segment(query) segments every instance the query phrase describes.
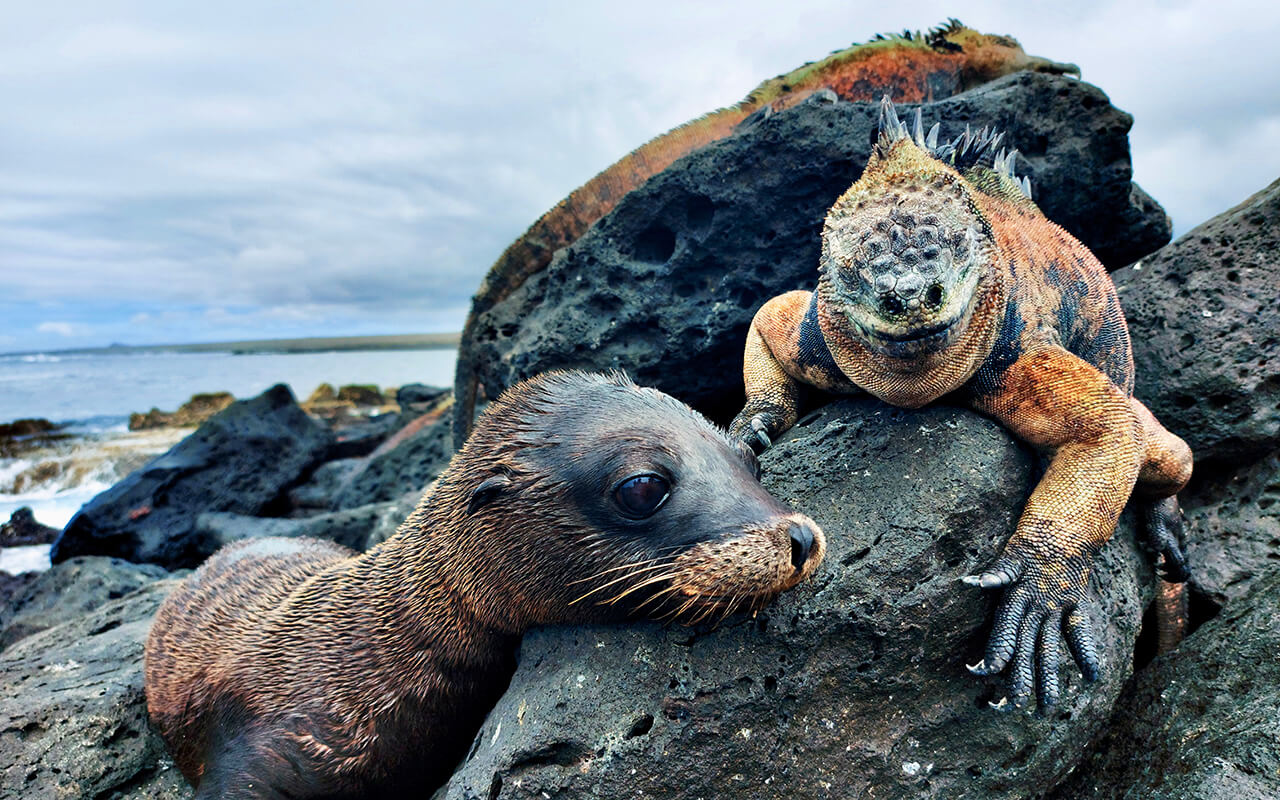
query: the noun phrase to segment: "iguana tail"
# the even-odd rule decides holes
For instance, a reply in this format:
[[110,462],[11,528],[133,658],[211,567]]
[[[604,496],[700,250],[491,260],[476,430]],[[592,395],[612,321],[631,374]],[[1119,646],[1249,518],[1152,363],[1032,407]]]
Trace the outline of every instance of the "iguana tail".
[[1157,655],[1163,654],[1175,648],[1185,636],[1189,609],[1186,583],[1172,583],[1159,579],[1157,586],[1157,592],[1155,600],[1155,610],[1157,633]]

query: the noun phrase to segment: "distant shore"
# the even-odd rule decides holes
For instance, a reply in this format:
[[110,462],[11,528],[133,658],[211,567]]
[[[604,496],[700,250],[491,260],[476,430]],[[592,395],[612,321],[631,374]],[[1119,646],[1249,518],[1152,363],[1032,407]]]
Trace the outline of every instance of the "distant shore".
[[277,353],[289,354],[338,351],[447,349],[457,347],[460,340],[460,332],[446,333],[406,334],[373,336],[317,337],[285,339],[252,340],[206,343],[148,345],[131,345],[115,344],[105,347],[61,349],[18,352],[0,354],[4,356],[64,355],[101,355],[164,352],[179,353],[196,353],[219,352],[242,354]]

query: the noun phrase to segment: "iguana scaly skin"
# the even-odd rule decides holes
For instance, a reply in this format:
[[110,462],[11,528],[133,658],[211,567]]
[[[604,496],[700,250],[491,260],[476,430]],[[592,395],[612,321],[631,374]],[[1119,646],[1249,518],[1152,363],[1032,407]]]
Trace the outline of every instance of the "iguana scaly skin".
[[1009,667],[1013,706],[1025,706],[1034,687],[1042,708],[1059,700],[1058,651],[1062,636],[1087,678],[1096,678],[1100,667],[1085,607],[1092,558],[1113,533],[1119,514],[1134,491],[1147,505],[1148,534],[1168,580],[1179,582],[1188,577],[1179,545],[1181,518],[1175,495],[1189,480],[1193,458],[1185,442],[1167,431],[1133,395],[1133,359],[1125,320],[1107,271],[1083,245],[1043,215],[1030,198],[1030,184],[1013,176],[1014,152],[996,151],[1002,135],[968,131],[950,144],[937,144],[937,125],[925,136],[918,111],[910,133],[885,97],[879,137],[862,177],[832,206],[824,223],[818,289],[781,294],[760,308],[747,335],[744,369],[747,403],[730,427],[730,435],[756,451],[796,423],[800,384],[840,393],[864,391],[898,407],[917,408],[946,395],[996,419],[1018,437],[1053,455],[1000,558],[984,572],[965,581],[984,588],[1005,587],[984,659],[972,671],[990,675]]
[[496,260],[478,289],[462,334],[455,377],[455,447],[460,448],[470,430],[475,411],[477,380],[470,349],[477,336],[476,318],[508,296],[549,263],[554,252],[576,241],[591,225],[611,211],[623,196],[689,153],[730,135],[739,124],[754,114],[775,112],[793,106],[820,89],[832,89],[842,100],[871,102],[886,94],[899,102],[922,102],[942,99],[1011,73],[1027,70],[1060,74],[1079,74],[1078,67],[1028,55],[1011,37],[978,33],[954,19],[924,34],[881,35],[867,43],[834,52],[826,58],[764,82],[739,103],[695,119],[642,145],[577,189],[540,218]]

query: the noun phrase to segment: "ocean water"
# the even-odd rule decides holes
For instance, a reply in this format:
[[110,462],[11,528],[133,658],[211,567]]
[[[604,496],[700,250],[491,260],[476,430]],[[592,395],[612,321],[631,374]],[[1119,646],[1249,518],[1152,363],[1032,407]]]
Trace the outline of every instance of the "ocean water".
[[190,431],[173,430],[128,432],[128,414],[156,407],[171,412],[196,393],[227,391],[244,400],[278,383],[286,383],[302,401],[320,384],[375,384],[383,388],[411,383],[452,386],[456,349],[438,349],[288,354],[171,353],[13,356],[0,356],[0,422],[36,416],[66,425],[74,439],[14,459],[0,459],[0,522],[21,506],[31,506],[38,521],[61,529],[84,503],[153,457],[167,450]]
[[0,423],[30,416],[96,428],[115,423],[132,412],[146,412],[154,406],[171,412],[196,393],[227,391],[242,399],[251,397],[277,383],[287,383],[302,401],[320,384],[376,384],[382,387],[419,383],[441,386],[452,386],[456,349],[414,350],[353,351],[291,354],[172,353],[164,352],[129,354],[49,354],[0,357]]

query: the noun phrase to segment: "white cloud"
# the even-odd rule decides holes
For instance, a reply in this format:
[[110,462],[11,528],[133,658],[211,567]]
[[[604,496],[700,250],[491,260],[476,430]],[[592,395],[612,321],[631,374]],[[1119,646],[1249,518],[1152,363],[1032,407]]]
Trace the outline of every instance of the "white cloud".
[[56,321],[47,321],[37,325],[37,331],[41,333],[51,333],[66,338],[70,338],[76,336],[79,331],[79,326],[68,322]]
[[[629,150],[691,117],[738,100],[760,81],[880,31],[928,27],[955,13],[954,4],[923,0],[907,7],[815,0],[793,4],[780,16],[776,3],[530,4],[481,2],[460,6],[388,2],[293,8],[235,0],[215,6],[153,2],[82,3],[17,4],[0,27],[0,107],[14,110],[0,130],[0,268],[8,301],[32,306],[59,301],[59,320],[81,320],[72,310],[89,308],[78,335],[192,337],[208,332],[204,308],[223,308],[222,326],[294,334],[427,324],[456,329],[478,280],[504,246],[565,194]],[[1074,62],[1136,119],[1131,139],[1137,180],[1168,208],[1181,231],[1232,205],[1280,173],[1274,142],[1280,113],[1280,52],[1271,46],[1280,8],[1235,2],[1034,4],[990,0],[968,4],[963,20],[979,30],[1016,35],[1031,53]],[[30,343],[41,319],[8,314],[0,333]]]

